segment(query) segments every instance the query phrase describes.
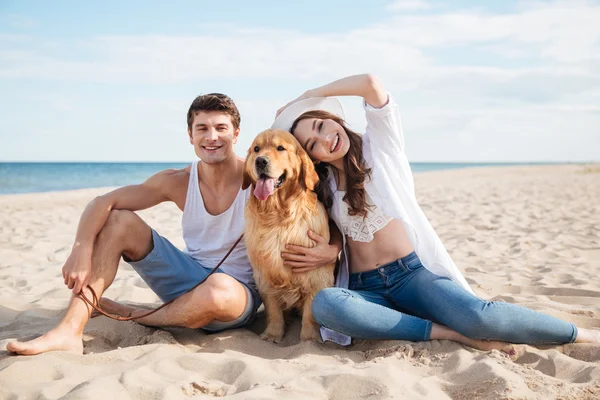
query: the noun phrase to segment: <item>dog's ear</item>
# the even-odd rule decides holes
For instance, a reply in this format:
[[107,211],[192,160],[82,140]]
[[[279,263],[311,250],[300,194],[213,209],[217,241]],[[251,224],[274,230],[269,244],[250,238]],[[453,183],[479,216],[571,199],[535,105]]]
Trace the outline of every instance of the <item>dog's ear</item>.
[[299,180],[302,182],[306,189],[313,191],[316,185],[319,181],[318,175],[315,169],[313,161],[310,158],[305,150],[299,146],[298,147],[297,154],[301,162],[299,177]]
[[249,175],[247,171],[248,170],[248,166],[250,155],[249,151],[248,153],[243,167],[243,175],[242,190],[244,190],[248,188],[251,184],[251,180]]

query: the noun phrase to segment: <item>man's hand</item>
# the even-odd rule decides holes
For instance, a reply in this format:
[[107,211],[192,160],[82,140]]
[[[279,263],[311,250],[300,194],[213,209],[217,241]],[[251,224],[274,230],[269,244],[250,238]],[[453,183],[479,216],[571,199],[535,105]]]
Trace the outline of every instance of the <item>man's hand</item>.
[[98,234],[106,224],[112,210],[126,210],[135,211],[149,208],[166,201],[173,200],[166,194],[172,192],[171,186],[179,182],[172,177],[181,174],[182,170],[165,170],[154,175],[142,184],[126,186],[97,197],[88,204],[80,219],[73,249],[62,269],[62,273],[65,285],[77,295],[88,285],[92,270],[92,262],[93,244]]
[[320,267],[334,263],[337,259],[340,250],[339,246],[331,245],[321,236],[310,230],[308,232],[308,237],[318,244],[314,247],[307,247],[288,244],[285,248],[291,252],[282,252],[282,257],[284,260],[284,265],[292,267],[293,273],[302,273],[310,271]]
[[88,284],[91,274],[92,266],[91,255],[82,250],[74,249],[69,256],[62,269],[62,273],[65,285],[72,290],[75,295],[79,294]]

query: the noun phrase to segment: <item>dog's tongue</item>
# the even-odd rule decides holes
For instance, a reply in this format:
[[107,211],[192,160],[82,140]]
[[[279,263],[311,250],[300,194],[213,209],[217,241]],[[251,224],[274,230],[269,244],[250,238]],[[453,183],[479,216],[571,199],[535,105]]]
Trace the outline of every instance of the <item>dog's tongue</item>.
[[273,193],[275,184],[275,178],[262,178],[257,181],[256,186],[254,190],[254,194],[256,198],[262,201],[266,200],[269,196]]

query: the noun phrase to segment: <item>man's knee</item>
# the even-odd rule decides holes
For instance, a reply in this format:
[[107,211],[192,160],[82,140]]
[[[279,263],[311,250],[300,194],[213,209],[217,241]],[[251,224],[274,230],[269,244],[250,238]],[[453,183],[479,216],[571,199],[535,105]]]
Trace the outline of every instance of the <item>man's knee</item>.
[[106,222],[98,236],[105,239],[109,242],[119,246],[124,255],[129,259],[136,260],[143,258],[152,250],[152,245],[151,229],[138,215],[131,211],[125,210],[111,210]]
[[[232,320],[239,317],[242,300],[251,301],[242,297],[242,292],[245,297],[245,290],[240,283],[230,276],[221,273],[217,273],[210,276],[204,284],[194,290],[193,294],[189,299],[188,303],[191,308],[190,312],[186,313],[186,317],[182,324],[184,327],[194,329],[202,327],[206,324],[205,317],[208,316],[213,319],[222,320]],[[201,302],[203,318],[199,318],[194,312]]]
[[116,236],[123,237],[134,227],[141,222],[140,218],[132,211],[124,210],[111,210],[106,222],[101,232],[104,231],[110,231],[112,237]]
[[231,277],[225,274],[217,273],[210,276],[206,281],[207,297],[207,301],[211,309],[217,314],[228,314],[231,309],[239,300],[241,284]]

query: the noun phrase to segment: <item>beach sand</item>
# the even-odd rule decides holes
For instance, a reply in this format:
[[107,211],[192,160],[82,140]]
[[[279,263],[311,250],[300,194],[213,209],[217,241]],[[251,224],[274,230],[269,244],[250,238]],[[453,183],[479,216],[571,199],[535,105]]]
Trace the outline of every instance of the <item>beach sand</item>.
[[[7,342],[16,338],[34,338],[54,326],[68,302],[70,291],[62,284],[61,267],[69,252],[80,214],[89,200],[107,189],[90,189],[66,192],[0,196],[0,399],[53,399],[60,398],[121,399],[164,399],[229,397],[240,399],[504,399],[600,399],[600,345],[573,344],[541,347],[525,346],[515,362],[496,351],[480,352],[452,342],[358,341],[348,349],[329,343],[299,343],[299,320],[292,320],[283,343],[277,346],[257,338],[264,327],[264,316],[247,328],[210,335],[190,329],[150,329],[132,322],[118,322],[101,317],[91,320],[84,335],[85,355],[56,352],[30,357],[17,357],[4,351]],[[457,264],[477,294],[484,298],[520,304],[572,322],[582,327],[600,329],[600,165],[565,165],[466,169],[416,174],[415,178],[418,200]],[[158,304],[158,299],[128,265],[122,262],[116,281],[105,295],[119,302]],[[179,209],[169,204],[138,213],[156,230],[182,248]]]

